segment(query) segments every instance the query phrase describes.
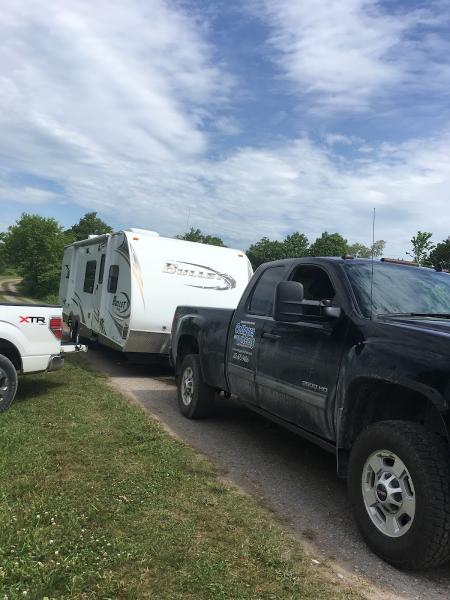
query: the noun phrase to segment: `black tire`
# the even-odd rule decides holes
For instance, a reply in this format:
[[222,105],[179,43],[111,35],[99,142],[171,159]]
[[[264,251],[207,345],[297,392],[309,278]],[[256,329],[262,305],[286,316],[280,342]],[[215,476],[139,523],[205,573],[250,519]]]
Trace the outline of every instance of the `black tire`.
[[[211,415],[214,411],[215,390],[204,382],[201,369],[199,356],[196,354],[190,354],[185,357],[180,368],[177,384],[178,392],[178,403],[180,411],[186,418],[193,419],[204,418]],[[188,393],[188,378],[192,382],[191,392]]]
[[[349,494],[357,523],[368,546],[385,561],[401,569],[424,569],[440,565],[450,560],[450,472],[449,449],[447,441],[418,423],[405,421],[384,421],[373,424],[361,433],[353,446],[349,462],[348,481]],[[385,450],[398,458],[396,472],[403,462],[403,475],[397,479],[392,479],[391,495],[387,499],[396,498],[400,503],[400,509],[389,503],[387,509],[394,509],[394,521],[389,514],[386,519],[377,507],[384,507],[380,499],[386,501],[386,487],[380,486],[380,474],[386,468],[389,472],[391,459],[386,458]],[[370,456],[374,457],[374,465],[378,464],[377,460],[381,457],[382,467],[377,476],[368,463]],[[398,537],[390,536],[382,519],[398,524],[398,528],[393,530]],[[401,482],[402,493],[398,495],[392,493]],[[409,506],[409,511],[413,516],[402,514],[403,506]],[[375,503],[370,503],[368,493],[373,495]],[[386,479],[393,474],[387,473]],[[370,505],[367,509],[365,500]]]
[[16,369],[11,361],[5,356],[0,354],[0,413],[6,411],[12,403],[15,397],[17,390],[18,378]]

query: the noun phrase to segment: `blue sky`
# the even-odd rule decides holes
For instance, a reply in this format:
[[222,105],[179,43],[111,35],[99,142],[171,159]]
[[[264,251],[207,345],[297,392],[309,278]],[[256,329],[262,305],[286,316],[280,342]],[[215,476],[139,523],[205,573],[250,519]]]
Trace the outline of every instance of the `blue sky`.
[[370,243],[372,208],[377,208],[377,237],[387,240],[386,254],[402,256],[417,229],[432,231],[436,242],[449,236],[450,146],[450,1],[299,0],[199,1],[129,0],[125,2],[6,0],[2,2],[0,62],[0,230],[4,230],[25,211],[56,217],[65,227],[73,224],[87,211],[95,210],[116,229],[132,226],[149,228],[170,236],[184,231],[187,224],[221,236],[228,244],[244,248],[264,235],[278,239],[298,229],[312,240],[324,230],[341,232],[350,242]]

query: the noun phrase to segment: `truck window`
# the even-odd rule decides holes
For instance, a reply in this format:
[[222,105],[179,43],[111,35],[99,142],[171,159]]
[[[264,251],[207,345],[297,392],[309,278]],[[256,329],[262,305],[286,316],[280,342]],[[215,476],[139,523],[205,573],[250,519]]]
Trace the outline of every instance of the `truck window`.
[[104,269],[105,263],[105,254],[102,254],[101,257],[99,273],[98,283],[101,284],[103,283]]
[[321,268],[314,266],[305,265],[297,268],[291,277],[291,280],[302,283],[304,290],[304,299],[318,301],[327,300],[331,300],[334,298],[335,292],[331,282],[326,272]]
[[97,262],[95,260],[91,261],[88,261],[86,264],[85,276],[84,281],[83,291],[92,294],[93,292],[95,280]]
[[277,266],[275,267],[269,267],[263,272],[255,286],[251,298],[249,308],[249,312],[253,314],[272,316],[275,289],[276,285],[283,280],[286,269],[284,266]]
[[115,293],[117,289],[118,280],[119,274],[119,266],[117,265],[111,265],[109,271],[108,284],[107,288],[108,292],[113,293]]

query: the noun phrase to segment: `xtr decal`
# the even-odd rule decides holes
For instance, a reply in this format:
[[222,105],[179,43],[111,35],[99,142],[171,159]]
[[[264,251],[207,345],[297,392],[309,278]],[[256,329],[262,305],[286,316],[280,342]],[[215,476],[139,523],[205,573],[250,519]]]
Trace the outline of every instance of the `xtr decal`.
[[45,317],[39,316],[20,316],[20,323],[36,323],[45,324],[46,322]]
[[192,283],[184,283],[190,287],[222,291],[229,290],[236,287],[236,280],[231,276],[207,266],[181,261],[167,261],[163,267],[162,272],[170,275],[174,275],[183,277],[196,278],[203,280],[201,284],[196,285]]

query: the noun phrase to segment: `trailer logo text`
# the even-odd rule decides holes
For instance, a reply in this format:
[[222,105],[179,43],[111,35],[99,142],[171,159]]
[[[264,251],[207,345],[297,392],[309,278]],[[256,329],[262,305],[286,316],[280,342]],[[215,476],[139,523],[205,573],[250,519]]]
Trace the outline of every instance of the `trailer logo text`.
[[120,291],[119,295],[121,298],[120,300],[117,295],[114,295],[112,302],[112,306],[118,314],[122,315],[127,312],[130,306],[130,301],[128,295]]
[[184,277],[200,279],[197,284],[193,283],[186,283],[187,286],[205,289],[220,290],[229,290],[236,287],[236,281],[233,277],[229,275],[206,266],[182,261],[167,261],[163,267],[162,272],[170,275],[174,275]]

